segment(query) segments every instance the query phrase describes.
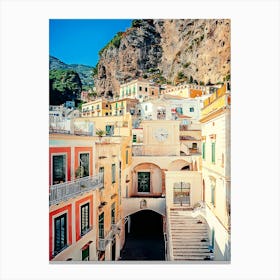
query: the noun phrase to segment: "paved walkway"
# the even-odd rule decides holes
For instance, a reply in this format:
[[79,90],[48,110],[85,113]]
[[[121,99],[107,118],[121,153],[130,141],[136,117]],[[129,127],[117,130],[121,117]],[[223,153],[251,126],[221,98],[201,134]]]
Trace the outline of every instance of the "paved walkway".
[[121,259],[122,261],[127,260],[137,260],[141,261],[158,260],[165,260],[164,249],[164,242],[163,238],[160,238],[160,236],[150,236],[152,237],[146,236],[133,236],[132,234],[127,236],[125,245],[122,251],[121,252]]
[[131,232],[128,234],[126,234],[126,241],[123,249],[121,252],[121,260],[136,260],[140,261],[165,260],[165,250],[163,234],[162,223],[162,217],[158,214],[152,211],[143,210],[136,213],[131,216]]

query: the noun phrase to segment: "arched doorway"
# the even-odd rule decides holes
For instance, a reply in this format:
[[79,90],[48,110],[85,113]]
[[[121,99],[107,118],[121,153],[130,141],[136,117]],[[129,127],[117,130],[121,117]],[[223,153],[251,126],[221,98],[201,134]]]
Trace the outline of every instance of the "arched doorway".
[[151,210],[142,210],[130,215],[129,221],[129,225],[126,226],[126,237],[125,244],[121,252],[121,260],[165,260],[165,248],[163,234],[163,216]]

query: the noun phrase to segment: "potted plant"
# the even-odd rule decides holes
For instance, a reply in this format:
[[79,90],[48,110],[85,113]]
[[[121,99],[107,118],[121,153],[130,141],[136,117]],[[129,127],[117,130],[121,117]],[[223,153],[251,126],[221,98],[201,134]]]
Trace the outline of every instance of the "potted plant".
[[79,166],[76,170],[75,173],[75,177],[78,178],[82,178],[84,175],[84,167],[83,166]]
[[105,131],[100,129],[96,129],[96,135],[100,136],[99,137],[100,143],[103,136],[104,136],[106,132]]

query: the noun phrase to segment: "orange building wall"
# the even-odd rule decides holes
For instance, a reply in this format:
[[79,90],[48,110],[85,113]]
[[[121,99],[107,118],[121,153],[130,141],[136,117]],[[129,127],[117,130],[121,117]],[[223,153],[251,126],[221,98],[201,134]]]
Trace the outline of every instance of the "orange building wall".
[[194,98],[198,96],[201,96],[202,95],[202,91],[201,90],[191,89],[190,90],[190,98]]
[[51,261],[52,257],[52,252],[54,249],[52,244],[53,242],[53,217],[60,213],[67,211],[67,234],[68,240],[67,244],[71,245],[72,243],[72,206],[71,204],[64,207],[58,209],[49,213],[49,258]]
[[86,203],[89,202],[89,215],[90,215],[89,219],[90,223],[90,227],[94,226],[93,225],[93,196],[91,195],[86,197],[85,197],[75,202],[75,216],[76,240],[77,242],[81,237],[81,231],[80,224],[81,220],[80,209],[81,206]]

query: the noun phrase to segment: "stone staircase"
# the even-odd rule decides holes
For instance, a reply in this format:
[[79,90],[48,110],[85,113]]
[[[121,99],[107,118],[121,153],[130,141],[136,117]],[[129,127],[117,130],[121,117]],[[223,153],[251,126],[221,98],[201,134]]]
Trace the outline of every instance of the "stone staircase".
[[213,259],[213,252],[211,251],[207,225],[204,219],[199,217],[191,217],[192,209],[182,209],[171,208],[169,215],[170,235],[172,240],[173,254],[174,261],[208,261]]

